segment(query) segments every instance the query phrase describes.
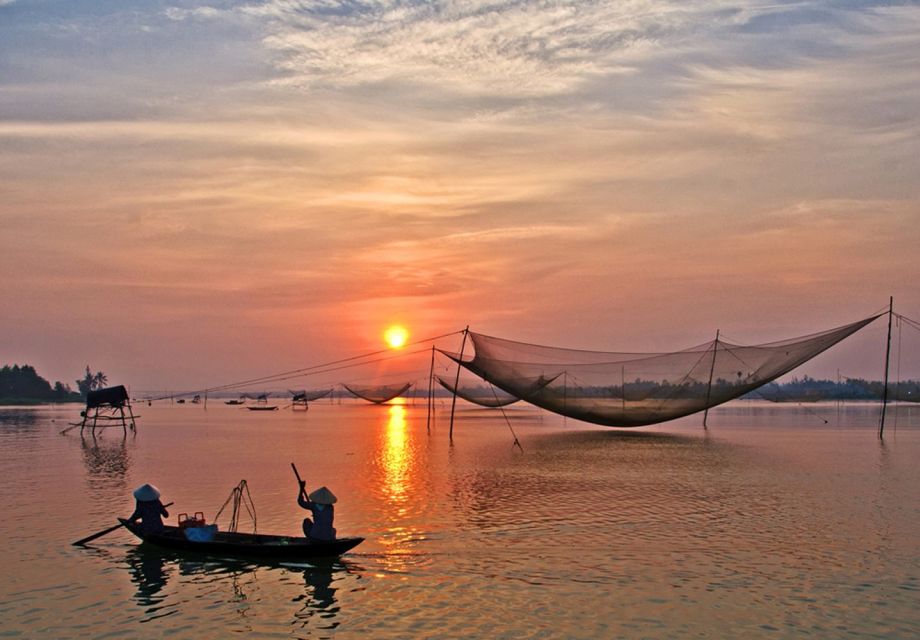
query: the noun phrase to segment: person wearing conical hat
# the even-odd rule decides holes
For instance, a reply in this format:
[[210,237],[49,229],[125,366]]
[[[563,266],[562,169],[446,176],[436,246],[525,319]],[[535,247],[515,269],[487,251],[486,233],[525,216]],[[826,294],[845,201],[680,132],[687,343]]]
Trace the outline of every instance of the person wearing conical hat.
[[160,491],[154,486],[150,484],[144,484],[136,489],[133,494],[136,500],[136,507],[134,513],[127,519],[132,522],[141,520],[140,528],[143,533],[160,533],[165,529],[161,518],[170,516],[160,500]]
[[303,524],[304,535],[311,540],[324,541],[334,540],[336,536],[336,530],[333,525],[334,519],[334,504],[337,500],[336,496],[325,486],[318,488],[307,496],[305,490],[305,482],[301,481],[297,500],[300,507],[310,511],[313,517],[304,519]]

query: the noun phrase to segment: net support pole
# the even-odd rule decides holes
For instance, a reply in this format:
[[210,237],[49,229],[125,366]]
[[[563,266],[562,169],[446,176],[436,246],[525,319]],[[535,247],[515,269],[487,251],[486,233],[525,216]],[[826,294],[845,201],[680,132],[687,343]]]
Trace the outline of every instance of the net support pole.
[[461,365],[468,333],[468,325],[463,331],[463,339],[457,365],[457,372],[453,392],[450,421],[449,434],[449,439],[452,443],[452,436],[453,432],[455,408],[457,395],[456,391],[459,385],[459,380]]
[[717,329],[716,337],[713,346],[713,355],[712,359],[706,398],[703,422],[704,429],[707,429],[708,412],[711,395],[712,380],[714,373],[714,369],[718,347],[719,341],[720,330]]
[[882,399],[882,405],[880,418],[878,435],[879,439],[883,439],[883,433],[885,421],[888,395],[889,370],[891,337],[893,310],[893,296],[891,296],[889,301],[888,324],[885,365],[883,390]]
[[564,373],[564,387],[563,408],[564,406],[563,415],[563,420],[564,424],[567,424],[567,417],[565,409],[567,408],[567,369]]
[[431,361],[428,382],[427,405],[427,420],[426,429],[428,434],[430,435],[431,416],[433,400],[433,371],[435,355],[435,347],[432,345],[431,356]]

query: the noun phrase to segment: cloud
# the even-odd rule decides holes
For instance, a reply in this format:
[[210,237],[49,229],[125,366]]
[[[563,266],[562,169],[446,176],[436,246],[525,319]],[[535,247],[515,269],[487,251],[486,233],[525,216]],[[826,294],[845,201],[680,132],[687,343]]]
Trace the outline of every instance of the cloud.
[[309,86],[355,87],[395,80],[468,96],[546,97],[571,92],[591,77],[634,72],[633,62],[637,51],[657,46],[667,38],[679,37],[695,17],[662,3],[559,2],[536,5],[522,2],[446,2],[410,4],[395,2],[357,3],[328,3],[319,5],[283,1],[247,8],[247,14],[267,19],[265,44],[278,54],[278,65],[285,73],[285,83]]

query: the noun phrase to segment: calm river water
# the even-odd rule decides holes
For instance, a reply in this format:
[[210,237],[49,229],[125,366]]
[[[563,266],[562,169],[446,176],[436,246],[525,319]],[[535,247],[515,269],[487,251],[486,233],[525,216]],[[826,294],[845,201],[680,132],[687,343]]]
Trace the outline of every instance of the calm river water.
[[[452,446],[448,440],[448,403],[441,404],[429,435],[424,403],[389,406],[318,401],[306,412],[253,412],[211,401],[207,409],[192,405],[139,406],[138,433],[123,438],[120,428],[90,434],[61,433],[80,407],[0,408],[0,463],[4,552],[0,561],[0,638],[226,638],[437,637],[518,638],[905,638],[920,634],[920,408],[891,410],[884,444],[876,436],[878,406],[784,406],[736,402],[711,412],[706,432],[699,416],[636,431],[597,428],[524,407],[499,412],[458,406]],[[146,549],[122,529],[83,549],[69,543],[106,527],[133,510],[132,489],[146,481],[158,485],[172,513],[203,511],[210,520],[240,480],[248,480],[260,532],[297,534],[305,512],[297,508],[293,461],[312,488],[325,483],[339,496],[335,521],[340,535],[366,535],[367,541],[338,561],[322,564],[253,564]],[[524,450],[512,446],[514,429]],[[251,530],[245,516],[239,530]]]

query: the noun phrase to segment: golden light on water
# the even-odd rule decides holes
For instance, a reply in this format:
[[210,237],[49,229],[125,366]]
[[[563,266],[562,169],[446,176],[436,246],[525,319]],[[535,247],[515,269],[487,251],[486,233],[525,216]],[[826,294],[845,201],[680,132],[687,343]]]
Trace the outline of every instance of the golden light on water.
[[388,416],[378,460],[383,474],[381,489],[384,498],[390,506],[386,534],[380,541],[386,549],[383,561],[389,575],[401,574],[405,571],[407,554],[411,553],[411,541],[419,535],[415,527],[409,524],[411,513],[410,505],[415,497],[415,479],[413,475],[416,471],[415,452],[409,431],[406,409],[403,398],[398,398],[388,408]]
[[386,433],[385,448],[383,452],[383,466],[385,474],[385,488],[390,500],[402,509],[407,497],[407,477],[409,472],[410,458],[407,443],[407,433],[406,410],[402,404],[394,404],[388,407],[389,414]]
[[397,349],[401,348],[407,343],[409,335],[408,330],[399,325],[393,325],[388,327],[384,333],[384,338],[387,344],[390,348]]

